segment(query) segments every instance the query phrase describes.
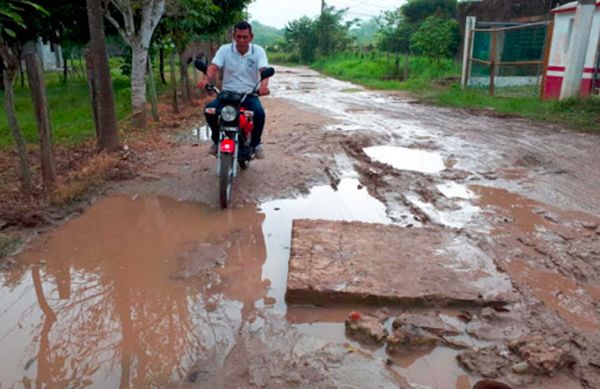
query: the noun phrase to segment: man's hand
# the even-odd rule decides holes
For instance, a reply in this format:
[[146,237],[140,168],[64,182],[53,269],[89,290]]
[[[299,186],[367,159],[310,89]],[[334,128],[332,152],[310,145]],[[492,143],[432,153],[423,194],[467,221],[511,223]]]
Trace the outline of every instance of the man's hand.
[[201,89],[205,89],[207,85],[214,85],[219,69],[216,65],[212,64],[210,64],[207,69],[207,73],[203,75],[203,79],[197,84],[197,87]]
[[207,85],[211,84],[210,79],[209,81],[208,77],[205,76],[198,82],[197,87],[203,90],[205,90]]
[[265,82],[266,80],[260,84],[259,91],[259,95],[261,96],[265,96],[270,94],[269,85],[268,87],[268,82]]

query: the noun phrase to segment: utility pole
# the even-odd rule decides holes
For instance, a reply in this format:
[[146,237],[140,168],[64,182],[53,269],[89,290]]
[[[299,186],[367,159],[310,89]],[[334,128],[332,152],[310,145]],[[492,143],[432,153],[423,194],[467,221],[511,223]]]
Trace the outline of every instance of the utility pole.
[[596,0],[579,0],[574,21],[568,52],[566,56],[567,60],[565,71],[565,75],[561,89],[560,100],[579,97],[581,93],[581,85],[587,52],[588,51],[589,39],[592,24],[592,20],[595,10],[596,4]]
[[325,5],[325,0],[321,0],[321,15],[323,14],[324,10],[326,3]]

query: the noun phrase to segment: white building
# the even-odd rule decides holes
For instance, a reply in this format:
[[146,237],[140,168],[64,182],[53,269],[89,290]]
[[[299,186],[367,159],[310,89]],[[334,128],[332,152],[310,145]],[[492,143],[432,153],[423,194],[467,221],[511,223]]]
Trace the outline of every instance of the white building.
[[[575,1],[556,8],[551,11],[554,16],[554,26],[544,89],[544,99],[556,99],[560,97],[567,64],[570,45],[579,43],[572,38],[573,32],[573,28],[578,2]],[[583,78],[581,84],[581,95],[586,96],[590,94],[592,90],[593,82],[594,77],[598,71],[600,32],[600,0],[597,0],[595,9],[589,34],[589,39],[583,74]],[[600,82],[596,80],[596,86],[600,86]]]

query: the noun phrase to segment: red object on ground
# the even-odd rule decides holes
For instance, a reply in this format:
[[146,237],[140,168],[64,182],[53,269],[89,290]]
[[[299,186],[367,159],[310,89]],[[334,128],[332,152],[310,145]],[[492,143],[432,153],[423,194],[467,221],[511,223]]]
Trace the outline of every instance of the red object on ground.
[[362,315],[358,312],[351,312],[349,315],[349,319],[355,321],[356,321],[360,320],[361,316]]

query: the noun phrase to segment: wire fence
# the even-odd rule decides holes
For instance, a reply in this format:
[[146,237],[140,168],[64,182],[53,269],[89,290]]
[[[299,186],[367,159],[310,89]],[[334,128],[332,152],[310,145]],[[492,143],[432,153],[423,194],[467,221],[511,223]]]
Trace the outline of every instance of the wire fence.
[[509,23],[479,22],[467,34],[467,49],[469,53],[467,65],[463,71],[467,73],[463,78],[463,85],[472,88],[480,88],[489,90],[490,95],[513,97],[535,97],[540,95],[545,69],[545,59],[552,25],[548,22],[529,23],[525,24]]

